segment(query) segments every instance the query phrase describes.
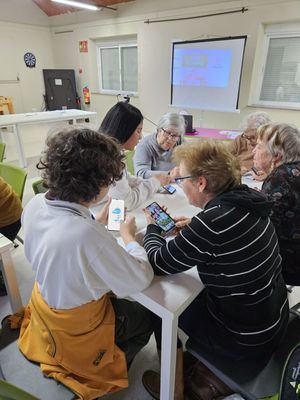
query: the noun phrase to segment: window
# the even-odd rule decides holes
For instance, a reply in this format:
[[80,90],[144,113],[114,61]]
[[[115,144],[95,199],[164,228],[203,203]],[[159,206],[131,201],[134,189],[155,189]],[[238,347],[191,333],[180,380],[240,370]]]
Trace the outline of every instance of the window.
[[257,93],[257,101],[258,105],[279,108],[300,109],[300,26],[295,31],[295,25],[291,30],[291,26],[283,25],[278,25],[276,30],[274,24],[265,35],[265,52],[263,58],[263,71]]
[[137,62],[137,44],[132,44],[125,43],[127,44],[109,45],[98,45],[98,59],[100,90],[102,93],[123,94],[127,93],[137,94],[137,79],[138,75]]

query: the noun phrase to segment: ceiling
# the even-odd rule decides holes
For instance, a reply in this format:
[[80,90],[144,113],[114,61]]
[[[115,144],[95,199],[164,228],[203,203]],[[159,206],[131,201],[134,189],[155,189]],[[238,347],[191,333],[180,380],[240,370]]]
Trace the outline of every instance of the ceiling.
[[[43,12],[49,16],[55,16],[66,13],[73,12],[83,11],[83,9],[81,8],[72,7],[60,4],[53,2],[50,0],[33,0],[33,1],[37,6],[41,8]],[[129,2],[134,0],[76,0],[82,2],[80,3],[85,3],[98,6],[100,7],[103,6],[113,6],[117,4]]]

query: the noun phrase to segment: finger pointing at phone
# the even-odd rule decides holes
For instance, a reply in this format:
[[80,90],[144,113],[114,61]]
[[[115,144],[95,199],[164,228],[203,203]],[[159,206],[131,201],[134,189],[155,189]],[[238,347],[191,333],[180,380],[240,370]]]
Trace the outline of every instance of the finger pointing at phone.
[[124,222],[124,220],[120,222],[120,234],[126,246],[129,242],[135,241],[135,236],[137,228],[136,223],[135,217],[133,216],[128,216]]

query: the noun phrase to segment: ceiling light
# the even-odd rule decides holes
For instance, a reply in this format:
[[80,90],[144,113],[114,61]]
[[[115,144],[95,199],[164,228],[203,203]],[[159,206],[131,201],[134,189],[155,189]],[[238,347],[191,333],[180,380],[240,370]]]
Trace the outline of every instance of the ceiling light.
[[83,3],[77,1],[67,0],[51,0],[54,2],[60,3],[65,5],[75,7],[82,8],[90,10],[99,10],[99,7],[98,7],[94,5]]

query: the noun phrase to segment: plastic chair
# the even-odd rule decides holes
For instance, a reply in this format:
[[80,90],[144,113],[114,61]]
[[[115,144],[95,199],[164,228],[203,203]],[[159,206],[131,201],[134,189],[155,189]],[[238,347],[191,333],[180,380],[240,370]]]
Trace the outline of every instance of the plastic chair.
[[0,380],[0,398],[3,400],[38,400],[38,398],[7,382],[2,380]]
[[135,174],[134,169],[133,157],[135,152],[134,150],[127,150],[125,151],[126,161],[126,166],[128,171],[133,175]]
[[204,364],[216,375],[234,391],[238,393],[247,400],[255,400],[273,396],[276,396],[279,392],[283,368],[286,360],[290,352],[300,341],[300,323],[299,312],[300,302],[290,309],[290,317],[286,334],[281,344],[274,353],[266,366],[259,368],[259,359],[252,362],[237,362],[233,363],[224,358],[203,349],[196,341],[189,339],[186,344],[186,349]]
[[[4,398],[1,395],[8,393],[8,400],[33,400],[37,399],[50,400],[69,400],[77,398],[71,391],[64,386],[53,379],[51,379],[44,377],[39,365],[28,360],[24,356],[20,351],[16,340],[0,351],[0,363],[2,375],[2,379],[9,383],[0,382],[0,399]],[[21,389],[25,390],[30,397],[20,396],[11,396]],[[2,388],[2,383],[4,384]]]
[[[15,192],[19,197],[22,202],[26,179],[27,177],[27,172],[23,169],[19,167],[12,165],[6,164],[1,162],[0,165],[0,176],[9,184],[10,184]],[[16,237],[18,241],[22,243],[23,245],[23,240],[17,235]],[[17,247],[16,243],[14,247]]]
[[43,179],[41,178],[32,183],[32,187],[35,194],[44,193],[48,190],[43,184]]
[[2,162],[4,158],[5,151],[6,145],[4,142],[0,142],[0,162]]
[[26,170],[16,166],[7,164],[0,162],[0,175],[6,182],[10,184],[15,192],[19,197],[21,201],[22,201],[25,184],[27,176],[27,174]]

